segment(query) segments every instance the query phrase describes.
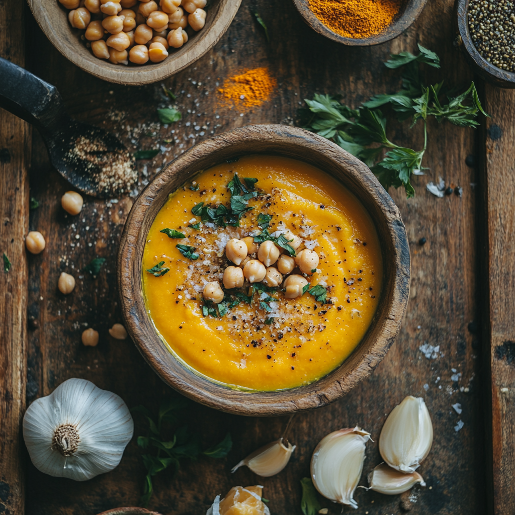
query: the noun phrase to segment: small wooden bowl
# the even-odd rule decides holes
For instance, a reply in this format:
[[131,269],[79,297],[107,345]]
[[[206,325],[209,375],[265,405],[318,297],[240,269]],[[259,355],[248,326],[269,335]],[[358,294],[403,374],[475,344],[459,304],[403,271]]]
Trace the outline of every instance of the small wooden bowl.
[[154,512],[144,508],[132,507],[120,507],[122,508],[117,508],[105,511],[98,514],[101,515],[123,516],[128,515],[158,515],[161,513]]
[[190,65],[211,49],[219,40],[228,28],[239,8],[241,0],[213,0],[207,12],[206,26],[200,31],[192,35],[187,43],[179,49],[172,49],[167,58],[160,63],[148,63],[144,65],[116,65],[104,60],[96,58],[80,39],[85,31],[72,28],[69,23],[67,15],[69,11],[63,8],[57,0],[28,0],[29,6],[38,24],[48,38],[61,54],[82,69],[101,79],[115,83],[129,85],[141,85],[160,81],[176,73]]
[[468,12],[469,0],[457,0],[456,4],[457,16],[457,28],[459,36],[459,42],[463,49],[468,62],[481,77],[487,81],[503,88],[515,88],[515,74],[501,69],[492,64],[483,58],[477,50],[470,35],[468,20]]
[[405,0],[392,24],[379,34],[366,38],[348,38],[335,33],[320,21],[309,7],[309,0],[293,0],[296,7],[306,22],[313,30],[326,37],[342,44],[352,46],[373,46],[394,39],[407,29],[415,21],[422,11],[428,0]]
[[[118,258],[118,281],[122,310],[127,329],[145,359],[167,384],[195,401],[226,412],[251,416],[275,416],[323,406],[340,398],[371,373],[385,355],[397,335],[408,301],[410,273],[410,254],[405,229],[396,205],[366,165],[327,139],[301,129],[278,125],[256,125],[238,129],[200,143],[168,165],[146,188],[137,199],[128,217],[121,240]],[[307,386],[274,392],[245,392],[234,390],[212,382],[196,374],[176,360],[161,341],[146,311],[142,291],[142,259],[145,242],[151,225],[170,194],[176,190],[198,171],[236,157],[249,154],[276,154],[300,160],[320,168],[339,180],[362,202],[374,221],[383,251],[384,280],[380,302],[374,319],[365,337],[346,361],[334,371],[323,378]]]

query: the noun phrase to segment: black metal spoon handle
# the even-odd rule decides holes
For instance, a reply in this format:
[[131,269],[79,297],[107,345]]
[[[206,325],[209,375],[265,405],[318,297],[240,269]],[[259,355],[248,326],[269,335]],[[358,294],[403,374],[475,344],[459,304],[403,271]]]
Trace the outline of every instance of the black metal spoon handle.
[[0,106],[13,114],[34,125],[39,129],[43,129],[42,133],[53,133],[64,119],[68,119],[61,97],[56,87],[49,84],[22,68],[0,57]]

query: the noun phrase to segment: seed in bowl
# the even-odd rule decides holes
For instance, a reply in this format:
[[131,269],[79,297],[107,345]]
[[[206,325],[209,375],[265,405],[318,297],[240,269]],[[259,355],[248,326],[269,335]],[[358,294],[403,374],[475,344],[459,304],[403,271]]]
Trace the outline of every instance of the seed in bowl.
[[68,17],[71,27],[84,31],[84,37],[96,58],[109,61],[114,64],[127,64],[142,65],[148,63],[159,63],[165,61],[173,50],[183,47],[189,40],[188,31],[191,35],[203,29],[206,22],[206,0],[140,0],[58,0],[61,5],[69,10]]

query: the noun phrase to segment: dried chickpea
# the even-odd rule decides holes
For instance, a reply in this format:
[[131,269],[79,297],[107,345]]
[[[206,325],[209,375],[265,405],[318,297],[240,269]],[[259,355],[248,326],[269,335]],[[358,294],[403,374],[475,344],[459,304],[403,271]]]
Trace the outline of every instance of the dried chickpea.
[[148,1],[150,2],[144,3],[140,3],[138,10],[139,13],[146,18],[149,17],[152,12],[157,11],[158,11],[158,7],[157,3],[153,0]]
[[[153,11],[149,16],[147,20],[147,25],[152,28],[159,32],[166,29],[169,22],[169,18],[167,14],[161,11]],[[162,27],[166,27],[163,30]]]
[[299,237],[295,235],[289,230],[288,230],[282,235],[290,242],[288,242],[290,246],[296,250],[299,248],[302,243],[302,239]]
[[134,6],[137,4],[137,0],[120,0],[121,5],[125,10],[125,8],[129,8]]
[[279,258],[276,265],[280,273],[285,274],[283,275],[290,274],[295,267],[295,262],[294,258],[286,254],[282,254]]
[[168,56],[168,52],[164,45],[158,42],[154,42],[149,45],[149,50],[148,52],[150,61],[156,63],[163,61]]
[[93,14],[96,14],[100,13],[100,0],[84,0],[84,7]]
[[100,59],[109,59],[110,55],[109,54],[109,49],[104,40],[96,40],[98,41],[93,41],[91,44],[91,49],[94,56]]
[[186,32],[181,28],[176,28],[178,29],[171,30],[167,38],[168,43],[171,47],[178,48],[182,47],[185,42],[188,41],[188,36]]
[[169,14],[174,13],[176,10],[181,4],[181,0],[161,0],[160,3],[161,10]]
[[123,24],[124,18],[114,15],[112,16],[108,16],[102,20],[102,27],[108,32],[112,34],[116,34],[123,31]]
[[258,259],[267,267],[273,265],[278,259],[280,255],[280,252],[276,245],[271,241],[266,241],[261,243],[258,251]]
[[134,34],[134,38],[135,42],[139,45],[144,45],[151,40],[153,36],[153,32],[151,28],[145,24],[141,24],[136,27]]
[[243,271],[244,275],[251,283],[260,282],[265,278],[266,274],[266,267],[260,261],[256,260],[249,260],[244,267]]
[[74,191],[68,191],[62,196],[61,200],[61,204],[64,210],[68,213],[72,215],[76,215],[80,213],[82,209],[83,205],[83,200],[82,196],[78,193]]
[[297,265],[302,272],[306,274],[312,274],[317,268],[319,264],[319,257],[315,251],[309,249],[305,249],[298,253],[295,259]]
[[259,248],[258,244],[254,242],[254,238],[250,236],[249,236],[242,239],[245,243],[247,247],[248,251],[248,254],[253,254],[257,252]]
[[218,282],[214,281],[215,282],[208,282],[204,287],[203,292],[203,296],[205,300],[213,301],[213,302],[218,304],[222,301],[224,297],[224,293]]
[[156,35],[152,38],[151,43],[161,43],[166,50],[168,50],[169,46],[167,39],[164,37]]
[[110,36],[106,41],[107,46],[114,48],[119,51],[125,50],[125,49],[129,48],[130,44],[131,44],[131,40],[128,35],[124,32],[119,32],[121,33],[115,34]]
[[169,13],[169,23],[176,23],[180,22],[184,15],[184,11],[181,7],[177,7],[175,11],[173,13]]
[[133,10],[127,9],[123,9],[119,14],[119,16],[124,18],[123,23],[123,31],[125,32],[129,32],[133,30],[136,26],[136,15]]
[[58,283],[58,288],[60,292],[66,295],[70,294],[74,290],[75,286],[75,280],[73,276],[66,273],[62,272],[59,278]]
[[98,345],[99,339],[99,333],[91,328],[89,328],[82,333],[82,341],[83,345],[88,346],[94,347]]
[[174,30],[180,28],[185,29],[188,25],[188,20],[186,15],[183,15],[179,21],[180,22],[174,23],[169,23],[168,25],[169,29]]
[[125,50],[119,51],[113,48],[109,48],[109,61],[114,64],[122,64],[127,65],[128,63],[128,54],[127,50]]
[[141,44],[132,47],[129,53],[129,60],[136,64],[145,64],[149,59],[149,53],[147,47]]
[[125,328],[122,324],[118,323],[114,324],[112,328],[108,330],[110,335],[115,339],[118,340],[125,340],[128,336],[127,332]]
[[45,248],[46,243],[44,237],[40,232],[36,231],[32,231],[28,233],[25,241],[26,247],[29,252],[33,254],[38,254],[42,252]]
[[233,238],[227,242],[225,252],[226,256],[229,260],[237,265],[239,265],[247,255],[247,247],[244,241],[237,239]]
[[196,9],[194,12],[188,15],[188,23],[194,31],[199,31],[205,26],[206,16],[206,12],[202,9]]
[[181,5],[182,5],[185,10],[189,13],[193,13],[197,8],[203,9],[206,5],[207,4],[207,0],[183,0]]
[[70,23],[73,28],[81,29],[85,29],[89,24],[91,20],[91,13],[85,8],[81,7],[77,9],[70,11],[68,17]]
[[244,282],[244,275],[242,269],[238,267],[230,266],[225,269],[223,276],[223,284],[226,289],[239,288],[243,286]]
[[285,298],[292,299],[303,295],[303,288],[309,283],[303,276],[299,275],[292,275],[287,277],[283,285],[285,289]]
[[119,2],[111,1],[105,3],[101,0],[102,5],[100,7],[101,12],[104,14],[109,16],[116,15],[122,10],[122,6]]
[[59,0],[59,1],[65,8],[70,9],[75,9],[79,7],[80,5],[80,0]]
[[104,35],[104,29],[101,21],[96,20],[91,22],[88,26],[85,32],[85,36],[86,40],[90,41],[94,41],[102,39]]
[[276,287],[280,286],[283,280],[282,276],[276,268],[272,267],[268,267],[266,270],[266,275],[264,279],[263,278],[263,283],[270,287]]

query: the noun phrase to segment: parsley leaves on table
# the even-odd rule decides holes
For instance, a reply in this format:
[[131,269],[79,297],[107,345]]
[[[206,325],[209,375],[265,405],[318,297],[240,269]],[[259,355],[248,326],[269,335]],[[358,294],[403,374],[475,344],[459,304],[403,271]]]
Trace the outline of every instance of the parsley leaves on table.
[[30,198],[30,203],[29,208],[30,210],[34,210],[38,208],[39,206],[39,202],[33,197]]
[[4,272],[8,273],[11,268],[11,263],[9,259],[5,253],[3,253],[3,256]]
[[196,260],[199,258],[199,254],[195,253],[196,248],[195,247],[181,244],[177,244],[176,247],[186,259]]
[[201,454],[215,459],[225,458],[233,446],[231,436],[228,432],[221,442],[203,451],[200,444],[200,437],[188,429],[186,425],[178,426],[172,434],[172,427],[166,428],[167,425],[176,425],[185,416],[181,412],[188,406],[188,402],[182,398],[172,398],[161,403],[156,420],[145,406],[138,406],[132,409],[133,413],[140,414],[144,417],[148,427],[145,435],[137,437],[137,445],[146,452],[142,456],[143,462],[147,472],[142,496],[140,501],[144,507],[148,504],[153,494],[153,486],[152,477],[171,466],[176,473],[180,467],[180,460],[190,459],[195,461]]
[[90,272],[95,278],[99,273],[101,268],[105,262],[106,258],[96,257],[87,264],[82,270],[84,272]]
[[144,160],[151,159],[157,155],[161,151],[158,149],[153,149],[151,150],[142,150],[136,151],[133,155],[135,159],[136,160]]
[[158,115],[161,123],[166,124],[174,123],[181,120],[182,116],[180,112],[173,108],[164,108],[160,109],[157,109]]
[[272,241],[277,245],[285,250],[290,256],[295,257],[296,255],[295,249],[289,245],[290,240],[289,240],[282,234],[277,237],[273,237],[269,232],[268,229],[264,229],[259,235],[254,235],[254,243],[262,243],[266,241]]
[[184,234],[174,229],[166,228],[162,230],[160,230],[160,233],[164,233],[165,234],[170,238],[176,238],[174,239],[180,238],[178,239],[186,238]]
[[162,266],[165,264],[165,261],[162,261],[150,269],[146,270],[148,273],[152,274],[156,277],[160,277],[169,272],[170,269]]
[[310,478],[304,477],[300,482],[302,487],[302,491],[301,510],[304,515],[313,515],[317,514],[321,508],[317,495],[317,493]]
[[254,16],[257,22],[262,28],[264,31],[267,41],[270,42],[269,36],[268,29],[265,23],[258,12],[253,12]]
[[[479,124],[476,120],[479,112],[488,117],[481,105],[473,81],[466,91],[459,95],[443,89],[443,82],[428,86],[423,85],[419,68],[420,63],[436,68],[440,68],[439,56],[418,44],[420,53],[416,55],[406,52],[394,55],[384,64],[391,69],[403,67],[402,80],[402,89],[396,93],[376,95],[356,109],[352,109],[328,95],[315,94],[313,100],[304,99],[308,106],[308,111],[305,124],[307,129],[334,141],[338,145],[363,161],[370,167],[386,190],[390,187],[404,187],[407,197],[413,197],[415,192],[410,182],[412,174],[418,174],[423,169],[422,162],[427,146],[427,119],[434,116],[438,123],[446,121],[461,127],[474,127]],[[382,110],[388,106],[400,122],[412,118],[412,128],[419,120],[423,120],[424,147],[418,151],[397,145],[389,140],[386,133],[386,119]]]
[[176,95],[163,84],[162,85],[163,92],[166,97],[170,98],[170,100],[175,101],[177,97],[176,96]]

